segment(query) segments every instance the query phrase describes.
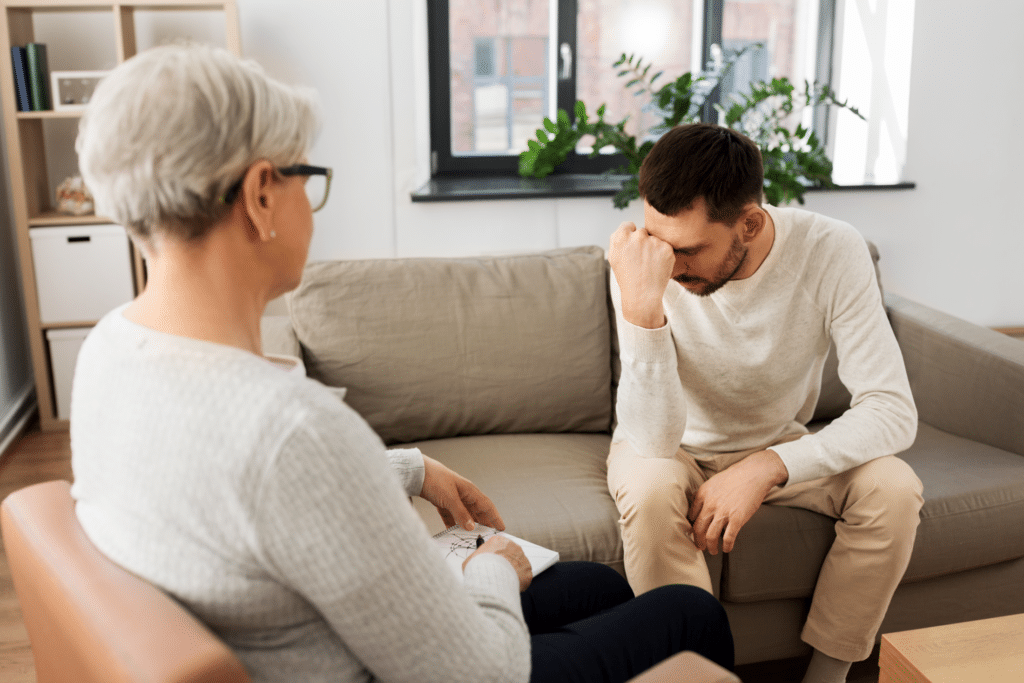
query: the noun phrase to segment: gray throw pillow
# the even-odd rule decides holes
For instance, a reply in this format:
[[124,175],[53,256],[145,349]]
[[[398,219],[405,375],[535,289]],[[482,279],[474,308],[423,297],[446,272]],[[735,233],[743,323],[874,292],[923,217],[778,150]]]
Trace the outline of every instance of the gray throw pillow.
[[369,422],[387,444],[471,434],[608,431],[611,420],[611,355],[605,259],[599,247],[584,247],[515,256],[448,259],[396,259],[324,262],[307,265],[300,287],[289,297],[289,312],[309,376],[330,386],[347,387],[346,402]]

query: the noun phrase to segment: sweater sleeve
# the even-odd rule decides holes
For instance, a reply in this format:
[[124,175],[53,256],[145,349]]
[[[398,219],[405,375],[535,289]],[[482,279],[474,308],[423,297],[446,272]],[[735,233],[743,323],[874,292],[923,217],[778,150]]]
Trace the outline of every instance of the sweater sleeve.
[[898,453],[910,447],[916,437],[917,414],[901,352],[886,315],[872,262],[863,238],[850,227],[835,244],[831,258],[822,260],[830,264],[817,296],[828,298],[823,303],[831,336],[836,345],[839,364],[839,377],[852,394],[851,407],[819,432],[807,435],[795,441],[772,447],[779,455],[789,471],[789,484],[841,473],[878,457]]
[[678,370],[675,343],[668,324],[656,329],[643,328],[627,322],[622,314],[620,289],[613,272],[610,276],[610,288],[616,319],[620,351],[621,372],[616,397],[617,426],[612,441],[628,441],[642,457],[672,458],[680,445],[686,424],[686,405]]
[[422,490],[425,474],[423,456],[422,452],[417,448],[409,449],[390,449],[386,451],[387,460],[392,469],[398,477],[401,485],[407,496],[418,496]]
[[517,574],[506,560],[493,554],[481,555],[468,564],[461,584],[441,556],[389,468],[381,442],[355,413],[339,404],[298,416],[266,466],[255,505],[256,535],[263,564],[274,578],[304,597],[329,624],[344,644],[377,679],[392,681],[526,681],[530,671],[530,639],[522,616]]

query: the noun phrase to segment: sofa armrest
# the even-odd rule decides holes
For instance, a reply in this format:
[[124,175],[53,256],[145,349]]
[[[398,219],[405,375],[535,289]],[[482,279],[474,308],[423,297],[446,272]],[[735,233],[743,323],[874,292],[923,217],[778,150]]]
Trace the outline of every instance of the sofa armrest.
[[631,679],[628,683],[740,683],[740,679],[734,674],[728,671],[717,664],[692,651],[685,651],[679,653],[655,666],[643,673]]
[[990,329],[973,324],[888,292],[885,298],[890,320],[905,361],[911,386],[921,421],[946,432],[1019,454],[1024,456],[1024,343]]
[[261,327],[262,349],[264,354],[274,354],[292,356],[302,358],[301,346],[292,326],[288,315],[268,315],[261,318]]

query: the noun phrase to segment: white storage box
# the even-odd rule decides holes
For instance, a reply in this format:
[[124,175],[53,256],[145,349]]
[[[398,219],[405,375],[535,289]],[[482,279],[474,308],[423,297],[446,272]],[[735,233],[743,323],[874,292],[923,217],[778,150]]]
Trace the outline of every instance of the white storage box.
[[129,244],[124,228],[117,225],[87,225],[63,227],[40,227],[29,230],[36,277],[41,323],[51,323],[95,321],[114,308],[131,300],[134,294]]
[[78,353],[84,340],[92,328],[47,329],[46,336],[49,345],[51,369],[53,384],[56,415],[58,419],[70,419],[70,406],[71,390]]

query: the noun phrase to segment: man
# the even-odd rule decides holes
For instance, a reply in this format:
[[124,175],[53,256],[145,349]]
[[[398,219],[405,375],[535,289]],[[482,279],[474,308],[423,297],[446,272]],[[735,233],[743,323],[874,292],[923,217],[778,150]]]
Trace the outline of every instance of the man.
[[[644,202],[644,228],[624,222],[611,238],[609,251],[622,366],[616,409],[618,421],[608,459],[608,481],[621,516],[627,577],[637,595],[667,583],[686,583],[712,589],[703,553],[731,552],[743,526],[763,502],[804,508],[837,518],[837,537],[821,570],[802,638],[815,649],[804,682],[845,681],[851,662],[866,659],[894,591],[908,564],[923,501],[921,483],[907,464],[892,456],[913,444],[918,418],[899,349],[887,320],[866,242],[849,224],[797,209],[762,206],[763,168],[759,148],[743,135],[719,126],[696,124],[673,128],[655,144],[640,170],[639,186]],[[814,412],[830,340],[837,345],[840,377],[853,395],[849,410],[814,435],[805,426]]]

